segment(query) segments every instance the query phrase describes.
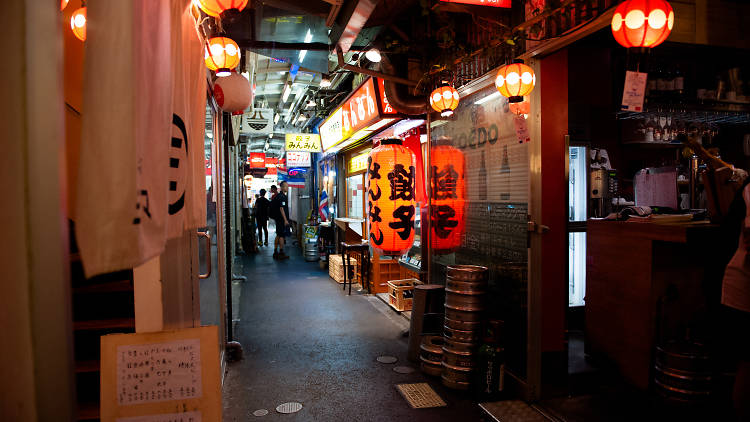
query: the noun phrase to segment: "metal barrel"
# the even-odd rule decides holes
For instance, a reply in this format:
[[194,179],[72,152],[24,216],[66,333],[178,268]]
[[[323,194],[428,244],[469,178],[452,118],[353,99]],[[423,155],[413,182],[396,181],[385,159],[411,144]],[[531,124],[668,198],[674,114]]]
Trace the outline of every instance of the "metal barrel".
[[420,368],[425,374],[433,376],[440,376],[442,373],[442,360],[443,352],[442,347],[444,343],[442,336],[424,336],[421,344],[420,345]]
[[664,398],[670,401],[685,403],[697,403],[704,402],[710,399],[714,387],[715,379],[711,365],[711,361],[706,346],[692,342],[686,341],[684,342],[671,342],[661,346],[657,346],[654,369],[654,384],[657,392]]
[[478,312],[484,310],[485,295],[481,294],[473,294],[469,295],[451,291],[446,288],[445,305],[453,308],[453,309]]
[[483,266],[463,265],[447,266],[447,276],[454,280],[470,282],[477,282],[486,281],[489,275],[488,268]]
[[469,309],[465,307],[457,307],[452,305],[446,304],[445,307],[445,318],[457,321],[467,322],[471,322],[480,323],[482,319],[482,315],[479,309]]
[[479,331],[481,328],[481,321],[472,321],[458,320],[452,319],[446,316],[444,321],[445,327],[447,327],[455,330],[468,331]]
[[479,342],[472,342],[462,341],[450,338],[444,337],[444,342],[445,342],[443,347],[454,351],[463,352],[475,352],[479,346]]
[[442,384],[449,388],[460,390],[468,390],[474,373],[474,368],[461,367],[443,363],[443,371],[441,377]]
[[470,343],[478,342],[480,339],[480,330],[471,330],[467,331],[463,330],[459,330],[451,328],[446,325],[444,328],[444,337],[457,341],[465,342]]
[[478,282],[470,282],[452,279],[451,277],[446,277],[446,291],[450,290],[451,291],[458,292],[462,294],[474,295],[485,294],[488,289],[488,284],[486,281]]
[[458,367],[463,367],[472,368],[476,366],[476,361],[474,352],[468,351],[455,350],[445,347],[443,347],[442,363],[446,365],[450,365]]
[[312,262],[319,260],[319,254],[317,242],[311,242],[313,243],[306,242],[304,248],[304,257],[305,261]]

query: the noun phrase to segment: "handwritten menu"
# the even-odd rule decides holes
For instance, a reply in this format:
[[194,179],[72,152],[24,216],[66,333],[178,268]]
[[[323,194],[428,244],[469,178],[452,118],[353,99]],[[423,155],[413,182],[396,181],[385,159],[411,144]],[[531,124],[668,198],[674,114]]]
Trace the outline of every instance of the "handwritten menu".
[[[200,339],[186,339],[161,343],[130,345],[122,345],[117,347],[117,400],[119,405],[130,405],[173,400],[181,400],[202,397],[200,346]],[[180,418],[177,422],[184,422]],[[170,418],[164,420],[171,422]],[[188,418],[185,422],[191,422]]]
[[200,412],[187,412],[183,413],[178,413],[155,415],[120,418],[116,418],[116,422],[200,422],[202,421]]

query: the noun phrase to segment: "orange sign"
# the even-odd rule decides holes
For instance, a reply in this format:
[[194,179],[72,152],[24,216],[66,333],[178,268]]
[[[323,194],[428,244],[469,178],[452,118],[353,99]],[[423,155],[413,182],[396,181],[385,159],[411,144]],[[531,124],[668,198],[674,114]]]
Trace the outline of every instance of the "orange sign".
[[384,79],[378,79],[378,86],[380,95],[381,103],[381,110],[382,114],[397,114],[396,110],[391,106],[385,94],[384,87]]
[[343,127],[344,137],[348,137],[358,130],[367,126],[379,117],[375,96],[376,94],[374,83],[372,78],[368,78],[354,93],[344,104],[342,108]]

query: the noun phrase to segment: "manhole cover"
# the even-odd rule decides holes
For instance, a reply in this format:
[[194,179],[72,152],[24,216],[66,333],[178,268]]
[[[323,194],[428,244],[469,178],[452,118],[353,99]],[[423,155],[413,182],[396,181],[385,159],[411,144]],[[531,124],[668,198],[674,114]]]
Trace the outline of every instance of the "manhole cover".
[[260,409],[253,412],[253,414],[254,416],[259,417],[267,415],[269,412],[268,410],[264,409]]
[[276,407],[276,411],[279,413],[286,414],[295,413],[301,410],[303,406],[301,403],[295,402],[287,402],[289,403],[284,403]]
[[381,363],[387,364],[391,364],[397,362],[398,360],[396,357],[392,356],[379,356],[376,360]]
[[412,408],[419,408],[442,407],[447,405],[427,383],[416,383],[414,384],[397,384],[396,387]]
[[414,370],[412,367],[404,366],[397,366],[393,368],[393,371],[400,374],[408,374],[414,372]]

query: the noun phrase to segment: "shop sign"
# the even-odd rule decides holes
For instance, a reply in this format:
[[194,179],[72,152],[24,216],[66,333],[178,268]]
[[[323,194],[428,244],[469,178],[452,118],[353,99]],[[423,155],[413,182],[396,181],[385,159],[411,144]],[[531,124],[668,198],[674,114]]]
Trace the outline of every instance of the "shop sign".
[[285,135],[286,137],[286,145],[285,147],[286,151],[298,151],[319,152],[321,148],[320,135],[316,134],[289,134],[289,133]]
[[275,113],[273,109],[256,109],[251,113],[247,113],[243,114],[239,132],[243,134],[258,135],[270,134],[273,130],[273,118]]
[[353,172],[363,171],[367,169],[367,164],[368,160],[369,152],[363,153],[352,157],[349,163],[348,169],[349,173],[355,173]]
[[294,167],[311,167],[311,153],[303,151],[287,151],[286,158],[287,166],[291,168]]
[[[375,124],[379,128],[393,120],[389,118],[387,122],[380,120],[385,116],[398,114],[385,98],[384,85],[382,81],[369,77],[349,97],[332,115],[319,126],[322,147],[325,151],[339,144],[346,139],[366,136],[376,129]],[[378,85],[376,90],[376,80]]]
[[439,1],[447,2],[467,4],[474,5],[487,6],[505,8],[512,8],[512,0],[441,0]]
[[276,158],[266,157],[265,160],[265,167],[266,167],[268,171],[267,170],[266,176],[275,176],[277,173],[277,167],[280,159]]
[[266,160],[265,153],[262,153],[252,152],[249,157],[249,161],[251,169],[252,168],[264,168],[266,165]]

